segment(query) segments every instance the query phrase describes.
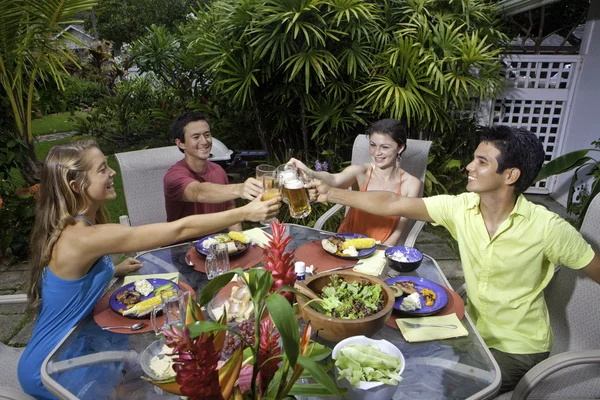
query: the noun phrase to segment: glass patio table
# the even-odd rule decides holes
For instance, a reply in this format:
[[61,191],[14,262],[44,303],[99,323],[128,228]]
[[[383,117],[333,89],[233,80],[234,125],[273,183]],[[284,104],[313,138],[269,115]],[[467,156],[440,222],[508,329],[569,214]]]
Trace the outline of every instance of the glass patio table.
[[[180,397],[166,393],[140,378],[144,374],[139,362],[139,356],[148,345],[157,339],[154,332],[131,334],[120,334],[102,330],[90,315],[73,328],[51,353],[42,366],[42,382],[51,393],[62,399],[176,399]],[[484,399],[493,397],[500,385],[499,368],[466,313],[462,322],[469,334],[465,337],[418,343],[407,343],[399,330],[386,326],[375,335],[375,339],[383,338],[395,344],[404,354],[406,362],[403,378],[393,399]],[[180,272],[180,280],[190,285],[198,294],[208,282],[205,274],[194,270],[185,263],[185,254],[193,246],[192,242],[146,251],[136,257],[144,263],[140,274]],[[449,283],[434,259],[425,254],[422,264],[415,272],[405,274],[425,278],[449,287]],[[305,243],[323,238],[322,231],[293,224],[286,224],[292,239],[290,246],[297,248]],[[390,271],[387,266],[379,278],[386,279]],[[115,285],[120,285],[123,280],[118,280]],[[271,228],[264,228],[269,233]]]

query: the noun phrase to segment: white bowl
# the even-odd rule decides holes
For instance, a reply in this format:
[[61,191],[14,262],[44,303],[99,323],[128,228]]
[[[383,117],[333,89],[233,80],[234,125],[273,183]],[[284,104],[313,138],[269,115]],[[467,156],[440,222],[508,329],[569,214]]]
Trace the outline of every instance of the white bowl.
[[[344,388],[348,389],[348,393],[345,398],[352,400],[388,400],[392,398],[397,389],[397,385],[389,385],[379,382],[372,382],[360,381],[359,387],[355,387],[345,378],[337,381],[338,386]],[[376,340],[368,338],[364,336],[353,336],[339,342],[334,348],[332,352],[332,357],[335,361],[338,352],[344,347],[351,344],[358,344],[363,345],[372,344],[377,346],[385,353],[400,358],[401,362],[401,367],[399,373],[401,375],[405,366],[405,360],[401,351],[389,341],[385,340]],[[336,366],[335,371],[337,380],[339,371]]]
[[163,380],[168,378],[159,377],[155,375],[150,365],[152,358],[160,353],[166,341],[164,337],[153,342],[141,353],[140,360],[140,364],[143,370],[146,375],[154,380]]

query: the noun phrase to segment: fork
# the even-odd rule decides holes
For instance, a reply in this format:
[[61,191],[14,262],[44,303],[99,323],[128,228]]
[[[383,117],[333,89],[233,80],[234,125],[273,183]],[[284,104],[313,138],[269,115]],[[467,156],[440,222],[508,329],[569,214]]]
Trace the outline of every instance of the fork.
[[451,329],[457,329],[457,325],[451,325],[433,324],[429,324],[425,323],[423,324],[413,323],[405,321],[401,321],[405,324],[413,328],[430,327],[428,326],[435,327],[439,327]]

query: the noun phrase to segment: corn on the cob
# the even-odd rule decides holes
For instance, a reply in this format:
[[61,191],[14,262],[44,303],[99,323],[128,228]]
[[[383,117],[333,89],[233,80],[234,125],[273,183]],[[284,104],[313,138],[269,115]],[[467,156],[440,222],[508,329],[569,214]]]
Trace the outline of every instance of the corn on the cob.
[[247,235],[243,233],[233,231],[228,233],[229,237],[233,240],[236,240],[244,244],[248,244],[251,240],[250,236]]
[[134,315],[138,316],[143,315],[151,311],[157,305],[161,304],[163,298],[172,296],[176,296],[177,292],[173,290],[163,291],[161,296],[154,296],[146,300],[140,302],[136,304],[132,307],[128,309],[123,311],[123,316],[130,315]]
[[344,249],[348,249],[351,245],[352,246],[357,250],[370,248],[376,245],[375,240],[375,239],[371,238],[362,238],[358,239],[354,239],[344,240],[343,245]]

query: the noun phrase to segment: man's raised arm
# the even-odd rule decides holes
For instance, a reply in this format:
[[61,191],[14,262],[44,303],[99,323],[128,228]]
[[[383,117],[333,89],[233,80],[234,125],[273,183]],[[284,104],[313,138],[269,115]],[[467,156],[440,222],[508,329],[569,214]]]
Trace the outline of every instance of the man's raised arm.
[[420,220],[428,222],[433,222],[429,214],[422,198],[418,198],[404,197],[394,193],[386,191],[375,191],[359,192],[342,189],[332,188],[321,181],[317,180],[311,182],[306,186],[309,188],[315,188],[318,192],[317,201],[322,202],[331,202],[344,205],[363,210],[375,215],[388,216],[400,216],[415,220]]

